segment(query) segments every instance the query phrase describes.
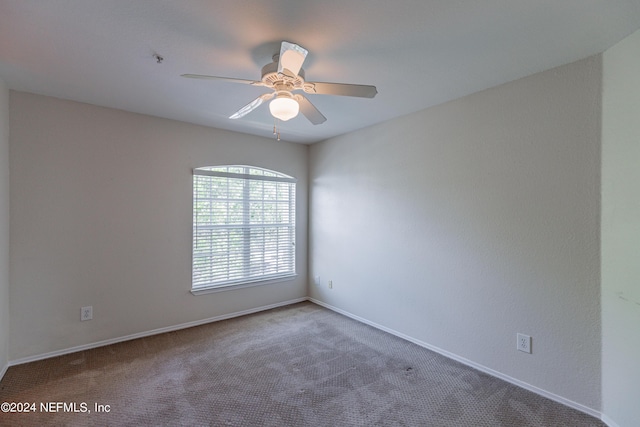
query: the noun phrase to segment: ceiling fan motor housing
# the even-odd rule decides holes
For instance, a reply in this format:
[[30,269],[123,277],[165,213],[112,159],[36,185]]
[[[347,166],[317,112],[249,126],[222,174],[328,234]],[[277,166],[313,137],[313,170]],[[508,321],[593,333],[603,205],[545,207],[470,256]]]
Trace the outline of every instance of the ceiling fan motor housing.
[[277,72],[278,66],[277,55],[273,58],[277,61],[268,64],[263,67],[261,71],[261,81],[268,87],[278,90],[285,90],[290,91],[299,89],[302,90],[305,83],[304,79],[305,75],[304,71],[301,67],[296,78]]

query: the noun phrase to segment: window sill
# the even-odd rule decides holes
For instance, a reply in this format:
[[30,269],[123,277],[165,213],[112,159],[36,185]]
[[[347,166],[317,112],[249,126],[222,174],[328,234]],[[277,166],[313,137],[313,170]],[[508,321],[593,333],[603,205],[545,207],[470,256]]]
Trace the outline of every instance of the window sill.
[[190,291],[194,296],[208,294],[240,289],[284,282],[293,280],[297,278],[297,274],[292,275],[285,276],[269,279],[250,282],[244,282],[236,284],[224,285],[213,286],[209,287],[204,287],[196,289],[191,289]]

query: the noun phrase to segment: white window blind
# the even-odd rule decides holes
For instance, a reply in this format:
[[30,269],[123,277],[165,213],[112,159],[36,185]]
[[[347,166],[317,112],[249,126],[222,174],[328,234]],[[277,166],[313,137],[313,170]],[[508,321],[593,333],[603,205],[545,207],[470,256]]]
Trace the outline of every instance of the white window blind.
[[203,290],[282,278],[295,275],[295,199],[296,183],[294,178],[277,172],[248,166],[218,166],[193,169],[193,238],[192,291]]

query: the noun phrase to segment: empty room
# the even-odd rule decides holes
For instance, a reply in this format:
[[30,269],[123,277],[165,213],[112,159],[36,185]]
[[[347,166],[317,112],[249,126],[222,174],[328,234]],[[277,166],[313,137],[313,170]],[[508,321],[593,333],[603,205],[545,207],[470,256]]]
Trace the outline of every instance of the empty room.
[[283,0],[250,1],[0,0],[0,425],[405,426],[640,426],[640,14],[640,0],[337,1]]

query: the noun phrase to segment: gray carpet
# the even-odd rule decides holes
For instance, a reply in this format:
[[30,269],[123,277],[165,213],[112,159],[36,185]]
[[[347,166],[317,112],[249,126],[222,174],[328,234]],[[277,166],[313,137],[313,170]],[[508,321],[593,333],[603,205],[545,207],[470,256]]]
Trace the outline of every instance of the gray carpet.
[[[444,426],[605,426],[599,420],[472,369],[408,342],[310,303],[295,305],[188,329],[159,335],[22,365],[11,367],[0,384],[0,402],[35,402],[37,407],[34,413],[0,413],[0,425],[21,426],[65,425],[126,426],[160,425],[183,426]],[[41,412],[40,402],[67,402],[55,413]],[[109,412],[95,413],[95,403],[109,406]],[[72,408],[80,412],[64,412]]]

